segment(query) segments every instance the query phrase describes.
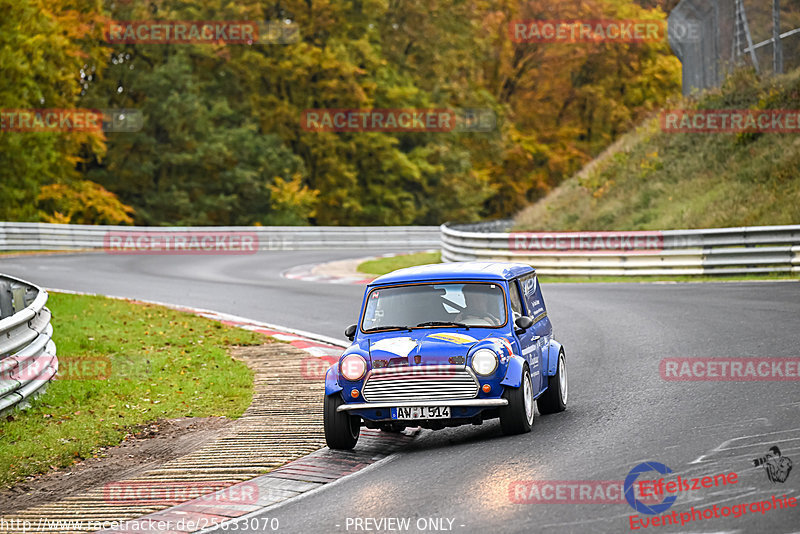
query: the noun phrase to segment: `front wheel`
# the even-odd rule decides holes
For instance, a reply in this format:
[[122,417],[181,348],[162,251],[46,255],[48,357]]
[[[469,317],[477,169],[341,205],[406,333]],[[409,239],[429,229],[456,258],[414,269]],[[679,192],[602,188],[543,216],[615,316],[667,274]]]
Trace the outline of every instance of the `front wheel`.
[[534,404],[532,383],[529,369],[526,363],[523,372],[522,382],[519,388],[506,387],[502,397],[508,400],[508,405],[500,407],[500,423],[503,433],[507,435],[512,435],[530,432],[534,421]]
[[541,414],[550,414],[565,411],[568,397],[567,372],[564,351],[559,352],[559,358],[556,375],[549,377],[548,388],[537,400],[538,409]]
[[325,396],[323,420],[326,443],[330,449],[343,450],[349,450],[354,448],[358,440],[360,431],[360,418],[356,416],[351,415],[345,411],[338,413],[337,408],[345,403],[337,392],[333,394]]

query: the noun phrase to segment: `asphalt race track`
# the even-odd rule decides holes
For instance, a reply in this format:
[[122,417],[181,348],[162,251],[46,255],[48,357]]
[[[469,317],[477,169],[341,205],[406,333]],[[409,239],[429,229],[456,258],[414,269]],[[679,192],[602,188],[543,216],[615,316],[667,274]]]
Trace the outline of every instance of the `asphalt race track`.
[[[737,472],[738,483],[681,494],[669,513],[771,500],[773,495],[800,498],[800,384],[796,381],[664,381],[658,372],[662,357],[800,357],[800,282],[742,283],[699,284],[544,284],[543,290],[557,339],[565,345],[569,372],[569,407],[565,413],[537,417],[532,434],[504,438],[497,422],[421,434],[410,448],[367,470],[250,518],[250,525],[265,525],[264,518],[278,518],[281,533],[375,532],[631,532],[629,517],[635,511],[626,503],[554,503],[543,491],[538,502],[519,481],[564,481],[565,486],[588,480],[621,481],[641,461],[661,462],[685,478]],[[279,273],[296,265],[365,255],[363,251],[313,252],[281,251],[248,256],[116,256],[93,254],[0,259],[0,271],[48,287],[109,294],[208,308],[343,339],[342,330],[355,320],[363,287],[285,280]],[[800,531],[800,502],[797,507],[760,512],[749,508],[744,515],[697,520],[686,524],[640,529],[646,532],[736,532],[787,533]],[[775,444],[795,465],[784,483],[770,482],[764,469],[753,467],[752,459],[763,455]],[[243,523],[237,531],[270,532],[269,528],[246,529]],[[374,523],[396,517],[409,523]],[[562,497],[571,495],[562,485]]]

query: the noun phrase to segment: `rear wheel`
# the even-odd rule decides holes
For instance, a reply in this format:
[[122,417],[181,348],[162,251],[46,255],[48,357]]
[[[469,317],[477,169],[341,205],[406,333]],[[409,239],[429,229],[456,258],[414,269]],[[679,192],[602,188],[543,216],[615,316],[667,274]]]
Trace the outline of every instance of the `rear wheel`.
[[338,412],[337,408],[345,403],[337,392],[333,394],[325,396],[324,403],[324,431],[327,445],[330,449],[345,450],[349,450],[354,448],[358,440],[360,431],[360,417],[350,415],[347,411]]
[[520,434],[530,432],[534,421],[534,404],[532,383],[529,369],[526,364],[523,370],[522,382],[520,386],[516,388],[506,387],[502,397],[508,400],[508,405],[501,407],[499,411],[501,428],[504,434],[510,435]]
[[541,414],[550,414],[565,411],[568,398],[568,389],[567,374],[564,351],[560,351],[556,374],[549,377],[548,386],[547,390],[541,395],[537,401],[538,409]]

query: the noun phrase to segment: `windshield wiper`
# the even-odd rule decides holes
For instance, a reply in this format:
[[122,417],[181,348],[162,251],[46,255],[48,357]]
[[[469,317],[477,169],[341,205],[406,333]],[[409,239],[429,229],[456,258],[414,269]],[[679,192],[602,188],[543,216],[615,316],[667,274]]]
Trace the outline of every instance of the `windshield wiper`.
[[412,328],[407,326],[377,326],[379,327],[374,327],[364,330],[364,332],[372,332],[382,330],[407,330],[411,332]]
[[467,324],[451,321],[429,321],[427,322],[420,323],[416,325],[417,327],[434,326],[452,326],[461,327],[467,329],[471,328]]

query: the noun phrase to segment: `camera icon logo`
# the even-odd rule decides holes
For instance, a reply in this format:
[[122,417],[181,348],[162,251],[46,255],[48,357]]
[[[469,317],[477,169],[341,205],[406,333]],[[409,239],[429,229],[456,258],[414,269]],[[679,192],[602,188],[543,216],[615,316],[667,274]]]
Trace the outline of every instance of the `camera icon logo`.
[[772,446],[767,454],[761,457],[756,458],[752,460],[754,467],[763,467],[766,472],[768,480],[773,483],[784,483],[787,479],[792,468],[792,462],[790,458],[781,455],[780,449],[776,446]]

